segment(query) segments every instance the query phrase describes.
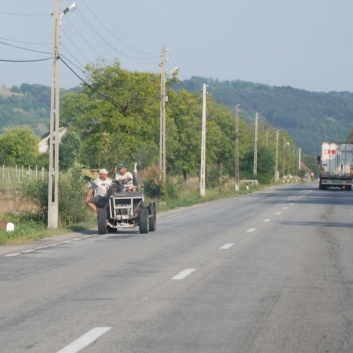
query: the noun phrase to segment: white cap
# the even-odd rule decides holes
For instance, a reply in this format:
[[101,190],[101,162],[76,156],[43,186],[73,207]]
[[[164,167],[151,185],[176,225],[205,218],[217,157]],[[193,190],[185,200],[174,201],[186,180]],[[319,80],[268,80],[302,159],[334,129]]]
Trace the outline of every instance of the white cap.
[[109,174],[109,173],[104,167],[103,169],[99,169],[99,174]]

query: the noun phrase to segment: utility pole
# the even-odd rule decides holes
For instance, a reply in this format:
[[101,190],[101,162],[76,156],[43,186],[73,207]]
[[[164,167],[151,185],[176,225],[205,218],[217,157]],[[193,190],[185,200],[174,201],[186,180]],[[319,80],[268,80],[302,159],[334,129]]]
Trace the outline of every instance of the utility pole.
[[201,196],[205,196],[205,182],[206,176],[205,178],[206,170],[206,109],[207,89],[207,85],[203,83],[203,96],[202,117],[202,128],[201,149],[201,158],[200,179],[200,194]]
[[160,178],[165,184],[166,180],[166,103],[168,98],[166,95],[166,50],[163,46],[161,56],[162,60],[161,61],[161,92],[160,115],[160,171],[161,173]]
[[53,25],[53,51],[52,53],[53,57],[52,74],[51,97],[50,133],[49,142],[49,172],[48,195],[48,228],[58,228],[58,190],[59,168],[59,91],[59,64],[60,56],[59,49],[60,33],[59,35],[60,27],[60,0],[54,0]]
[[277,130],[276,133],[276,144],[275,161],[275,183],[279,181],[279,174],[278,165],[279,143],[279,130]]
[[58,202],[59,197],[58,193],[59,187],[59,146],[60,142],[59,121],[60,114],[59,113],[60,98],[59,93],[60,89],[59,84],[60,73],[59,68],[60,52],[59,48],[60,42],[60,38],[61,20],[64,15],[75,10],[77,5],[73,3],[60,14],[60,0],[54,0],[53,23],[53,48],[52,53],[53,57],[52,70],[51,101],[50,126],[49,147],[49,170],[48,193],[48,228],[57,228],[59,219],[59,207]]
[[258,141],[258,114],[256,111],[255,120],[255,130],[254,147],[254,158],[253,175],[256,176],[257,174],[257,159]]
[[240,104],[236,104],[235,109],[235,191],[239,191],[240,185],[240,184],[239,177],[240,179],[239,170],[239,108]]
[[301,148],[298,148],[298,169],[300,172],[301,168]]

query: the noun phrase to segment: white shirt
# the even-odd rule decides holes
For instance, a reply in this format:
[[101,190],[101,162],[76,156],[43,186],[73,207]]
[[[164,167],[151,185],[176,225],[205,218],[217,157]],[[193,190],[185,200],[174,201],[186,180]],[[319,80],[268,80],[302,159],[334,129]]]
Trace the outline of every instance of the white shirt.
[[124,187],[129,189],[133,187],[133,176],[131,172],[126,172],[125,175],[123,175],[118,172],[116,175],[115,179],[118,181],[124,181],[129,178],[130,180],[125,183]]
[[105,180],[98,178],[94,180],[94,181],[91,185],[91,187],[94,191],[94,196],[103,196],[103,197],[107,196],[107,195],[109,188],[112,184],[112,180],[110,178],[106,178]]

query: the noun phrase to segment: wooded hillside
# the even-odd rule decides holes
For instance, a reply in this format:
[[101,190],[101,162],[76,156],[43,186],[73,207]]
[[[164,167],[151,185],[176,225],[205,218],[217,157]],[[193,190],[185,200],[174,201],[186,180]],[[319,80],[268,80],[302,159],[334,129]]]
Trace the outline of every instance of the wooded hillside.
[[240,104],[240,115],[244,116],[248,121],[254,121],[256,111],[273,126],[277,128],[286,130],[293,138],[297,146],[302,148],[304,153],[317,155],[320,150],[320,144],[322,140],[345,141],[349,130],[353,129],[353,93],[347,92],[332,92],[326,93],[301,90],[290,87],[278,87],[239,81],[221,81],[194,77],[189,80],[181,81],[178,87],[193,91],[199,91],[203,83],[208,84],[208,91],[218,103],[223,103],[233,110],[236,104]]
[[[326,93],[301,90],[290,87],[278,87],[241,81],[220,81],[198,77],[194,77],[189,80],[184,80],[171,86],[176,89],[182,88],[194,92],[201,92],[203,82],[208,85],[208,91],[217,103],[225,104],[233,112],[235,104],[240,104],[240,115],[245,117],[246,121],[254,121],[255,113],[259,113],[261,119],[267,120],[273,127],[285,130],[291,135],[295,142],[297,147],[301,147],[304,154],[318,155],[321,140],[343,141],[347,138],[348,131],[353,129],[353,93],[347,92],[332,92]],[[49,130],[50,100],[50,87],[35,85],[23,84],[19,87],[14,86],[10,89],[0,89],[0,135],[7,127],[22,126],[29,126],[39,137]]]

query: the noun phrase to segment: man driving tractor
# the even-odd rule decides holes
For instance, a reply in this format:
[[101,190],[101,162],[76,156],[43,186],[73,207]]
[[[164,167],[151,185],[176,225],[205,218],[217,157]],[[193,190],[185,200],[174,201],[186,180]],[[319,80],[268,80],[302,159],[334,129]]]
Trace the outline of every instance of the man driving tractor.
[[136,190],[136,188],[133,184],[133,175],[131,172],[127,171],[127,167],[125,163],[121,163],[118,167],[118,173],[116,173],[115,181],[119,181],[124,183],[124,191],[133,192],[137,191]]

